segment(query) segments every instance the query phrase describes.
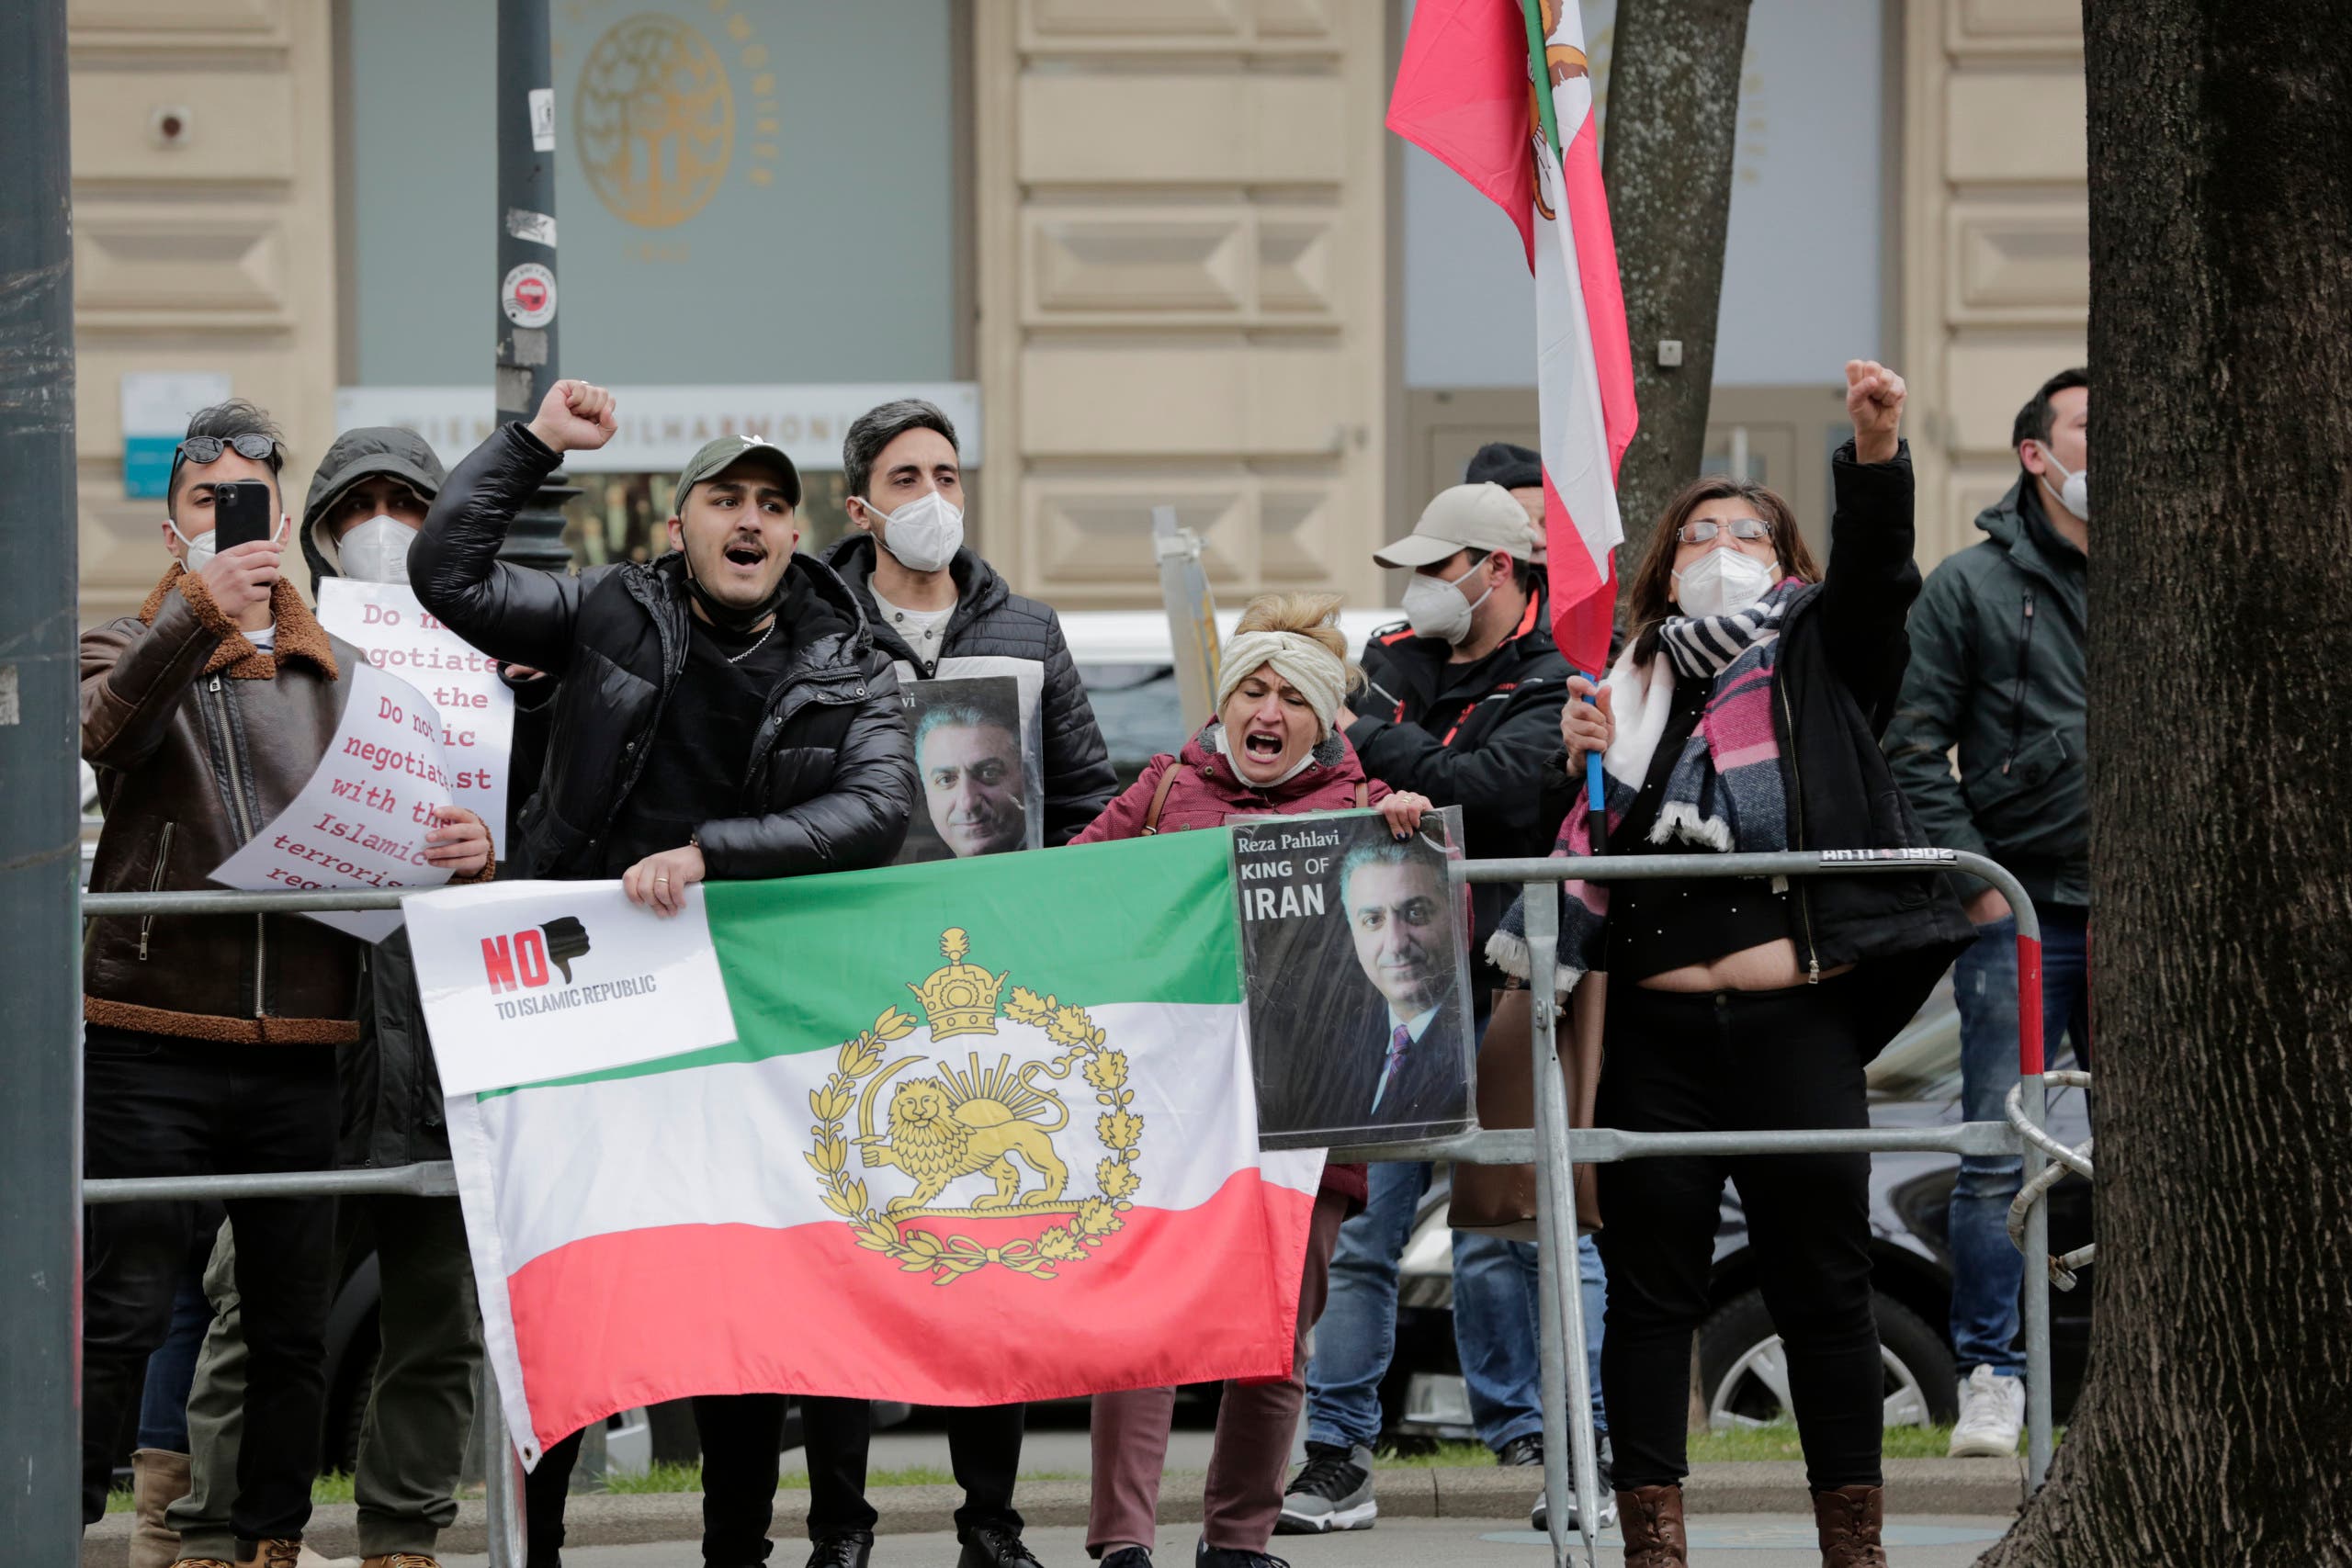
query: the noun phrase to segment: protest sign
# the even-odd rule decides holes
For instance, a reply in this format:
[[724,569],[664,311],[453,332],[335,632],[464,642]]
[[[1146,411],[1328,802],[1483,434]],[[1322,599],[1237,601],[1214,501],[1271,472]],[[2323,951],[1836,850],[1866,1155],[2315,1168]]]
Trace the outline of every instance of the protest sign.
[[445,1094],[468,1094],[615,1067],[732,1042],[737,1035],[713,950],[701,886],[690,886],[683,913],[666,919],[628,900],[617,880],[569,883],[530,881],[446,889],[407,901],[406,909],[423,1005]]
[[921,790],[922,808],[913,813],[898,864],[1004,852],[1042,847],[1042,762],[1033,707],[1025,718],[1016,679],[998,676],[906,682],[900,686]]
[[454,803],[477,812],[490,830],[495,852],[504,854],[514,710],[514,694],[499,677],[499,662],[471,648],[424,608],[409,586],[332,578],[320,583],[318,618],[326,630],[361,648],[372,665],[413,682],[440,716],[440,739],[450,772]]
[[1399,841],[1376,812],[1252,819],[1233,825],[1235,880],[1241,915],[1242,953],[1263,1145],[1275,1148],[1374,1143],[1444,1134],[1472,1126],[1473,1012],[1469,989],[1467,893],[1448,883],[1447,862],[1460,855],[1459,807],[1426,814],[1417,836]]
[[[230,887],[264,891],[434,887],[447,882],[450,872],[426,863],[426,832],[435,825],[435,811],[452,803],[449,773],[443,755],[435,710],[416,688],[369,665],[349,671],[350,689],[343,717],[314,773],[289,805],[211,874],[211,879]],[[310,918],[372,942],[381,941],[401,924],[399,911],[312,912]]]

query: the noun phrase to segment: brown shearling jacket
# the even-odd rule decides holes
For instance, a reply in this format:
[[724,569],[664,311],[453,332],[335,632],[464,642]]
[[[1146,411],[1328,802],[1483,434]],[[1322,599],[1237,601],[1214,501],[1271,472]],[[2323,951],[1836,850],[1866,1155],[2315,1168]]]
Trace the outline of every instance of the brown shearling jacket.
[[[96,770],[105,818],[90,880],[92,892],[208,889],[209,873],[293,800],[330,746],[350,690],[341,674],[363,655],[323,631],[288,581],[277,582],[271,603],[277,624],[274,653],[256,649],[194,578],[175,564],[136,615],[87,630],[80,637],[82,752]],[[83,953],[86,1023],[220,1043],[334,1045],[356,1040],[356,1009],[365,949],[357,940],[300,915],[89,918]]]

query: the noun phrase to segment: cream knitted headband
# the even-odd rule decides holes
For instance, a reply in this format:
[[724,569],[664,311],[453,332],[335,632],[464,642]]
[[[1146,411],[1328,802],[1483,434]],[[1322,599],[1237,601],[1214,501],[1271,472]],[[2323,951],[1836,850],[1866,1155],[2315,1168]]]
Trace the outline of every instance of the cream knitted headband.
[[1290,631],[1252,631],[1235,634],[1223,647],[1215,706],[1219,714],[1242,682],[1261,668],[1269,666],[1305,697],[1328,736],[1346,695],[1347,680],[1344,661],[1311,637]]

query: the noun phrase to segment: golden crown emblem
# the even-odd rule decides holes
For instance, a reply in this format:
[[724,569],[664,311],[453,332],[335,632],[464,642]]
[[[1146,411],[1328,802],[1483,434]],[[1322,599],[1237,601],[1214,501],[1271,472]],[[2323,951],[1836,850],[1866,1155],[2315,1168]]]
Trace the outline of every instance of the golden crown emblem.
[[907,983],[929,1021],[933,1042],[969,1033],[996,1034],[1000,993],[1010,971],[991,976],[984,968],[962,962],[971,946],[963,928],[950,928],[942,934],[941,952],[949,962],[919,985]]

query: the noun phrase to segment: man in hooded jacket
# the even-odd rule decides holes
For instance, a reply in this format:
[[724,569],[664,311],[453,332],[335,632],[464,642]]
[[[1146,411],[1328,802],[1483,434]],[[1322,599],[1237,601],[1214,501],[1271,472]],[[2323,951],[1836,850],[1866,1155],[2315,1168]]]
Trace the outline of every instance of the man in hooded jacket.
[[[379,1353],[370,1387],[361,1391],[354,1489],[359,1549],[367,1568],[430,1564],[439,1534],[452,1524],[481,1359],[480,1323],[462,1217],[457,1199],[370,1195],[341,1200],[337,1211],[338,1279],[352,1258],[375,1253],[379,1277]],[[337,1165],[345,1168],[391,1168],[451,1157],[442,1103],[404,929],[372,948],[362,983],[359,1040],[342,1049],[338,1065],[345,1116]],[[412,430],[360,427],[341,434],[322,457],[308,492],[299,535],[316,600],[327,579],[406,584],[406,554],[447,475],[432,446]],[[190,1491],[166,1512],[186,1555],[233,1556],[227,1508],[241,1445],[245,1354],[232,1235],[223,1226],[205,1276],[215,1312],[189,1397]],[[519,690],[512,767],[534,769],[545,691]],[[506,842],[521,793],[514,792],[499,839]]]

